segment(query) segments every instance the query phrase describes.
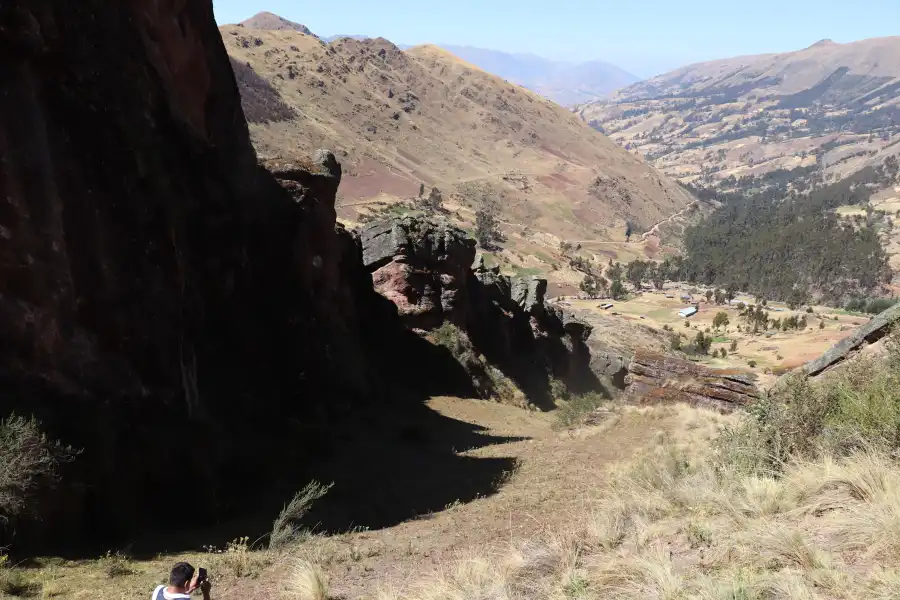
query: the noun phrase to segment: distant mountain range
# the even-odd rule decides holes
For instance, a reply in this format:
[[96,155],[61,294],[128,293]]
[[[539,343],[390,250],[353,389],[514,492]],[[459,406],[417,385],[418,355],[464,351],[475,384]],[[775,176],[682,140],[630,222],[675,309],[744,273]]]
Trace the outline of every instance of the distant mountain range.
[[[468,46],[438,44],[438,46],[479,68],[513,83],[529,89],[563,106],[574,106],[602,98],[619,89],[639,81],[638,77],[612,64],[601,61],[578,63],[555,61],[529,54],[504,52]],[[262,12],[239,24],[248,28],[272,30],[293,30],[309,35],[314,35],[306,26],[267,12]],[[345,38],[364,40],[369,36],[347,34],[321,38],[328,43]],[[410,49],[410,45],[396,44],[401,49]]]
[[445,49],[462,59],[484,70],[536,92],[564,106],[571,106],[595,100],[638,81],[638,77],[612,64],[601,61],[574,63],[554,61],[528,54],[514,54],[468,46],[440,45]]
[[900,36],[840,44],[826,39],[797,52],[738,57],[691,65],[619,90],[609,98],[589,103],[577,109],[583,119],[630,150],[639,152],[659,168],[682,181],[717,186],[743,176],[761,176],[780,169],[788,170],[800,167],[816,170],[833,180],[844,178],[867,166],[876,166],[900,150]]

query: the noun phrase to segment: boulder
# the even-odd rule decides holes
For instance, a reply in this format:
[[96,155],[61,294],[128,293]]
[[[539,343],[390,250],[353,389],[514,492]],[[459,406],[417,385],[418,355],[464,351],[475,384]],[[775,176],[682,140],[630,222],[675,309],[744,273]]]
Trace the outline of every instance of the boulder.
[[754,376],[740,371],[714,369],[679,358],[654,352],[636,351],[628,366],[628,374],[625,379],[627,398],[639,404],[647,404],[681,402],[726,411],[730,411],[748,404],[759,398]]
[[876,343],[890,333],[900,315],[900,303],[877,315],[867,324],[861,327],[855,332],[842,340],[819,358],[808,363],[801,368],[802,372],[810,376],[816,376],[843,362],[867,345]]
[[547,288],[547,280],[538,277],[520,278],[517,277],[511,280],[511,296],[514,301],[529,314],[535,314],[543,311],[544,304]]

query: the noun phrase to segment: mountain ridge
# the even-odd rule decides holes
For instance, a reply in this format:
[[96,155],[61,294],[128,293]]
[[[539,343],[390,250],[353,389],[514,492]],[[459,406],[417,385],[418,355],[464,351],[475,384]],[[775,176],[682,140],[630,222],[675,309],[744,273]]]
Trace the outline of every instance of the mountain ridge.
[[505,253],[521,267],[547,271],[560,266],[559,249],[563,239],[622,243],[603,250],[613,257],[620,251],[643,257],[642,244],[625,245],[627,222],[647,229],[694,202],[692,195],[584,124],[577,116],[541,96],[473,66],[435,45],[418,46],[404,51],[387,40],[342,38],[331,43],[292,31],[269,31],[227,26],[219,28],[234,63],[248,67],[274,94],[264,101],[272,106],[281,101],[290,109],[275,119],[251,121],[251,134],[260,156],[303,155],[321,146],[334,149],[345,168],[337,211],[350,224],[369,218],[372,212],[416,199],[423,186],[440,188],[446,206],[456,223],[472,231],[476,206],[488,197],[499,201],[504,232],[509,240]]
[[825,177],[841,179],[895,154],[900,125],[900,37],[882,37],[842,44],[824,40],[798,51],[729,58],[693,64],[621,89],[607,99],[585,104],[575,109],[581,117],[625,147],[646,156],[654,165],[683,182],[704,182],[715,185],[731,177],[760,176],[772,171],[819,167]]

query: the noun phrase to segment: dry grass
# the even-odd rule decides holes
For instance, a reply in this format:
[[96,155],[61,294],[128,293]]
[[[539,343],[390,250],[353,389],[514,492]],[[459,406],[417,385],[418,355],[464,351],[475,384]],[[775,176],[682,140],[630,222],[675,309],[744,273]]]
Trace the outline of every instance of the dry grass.
[[568,598],[625,600],[700,599],[709,600],[891,598],[900,590],[900,572],[892,566],[900,550],[900,466],[889,455],[876,450],[860,451],[843,458],[824,458],[790,462],[777,477],[724,469],[711,442],[724,418],[692,408],[661,409],[683,413],[694,425],[662,440],[626,465],[614,466],[585,513],[572,515],[573,528],[512,545],[509,549],[469,556],[434,577],[382,594],[383,600],[419,600]]
[[328,579],[320,567],[308,561],[295,559],[288,564],[288,575],[281,596],[282,600],[328,600]]

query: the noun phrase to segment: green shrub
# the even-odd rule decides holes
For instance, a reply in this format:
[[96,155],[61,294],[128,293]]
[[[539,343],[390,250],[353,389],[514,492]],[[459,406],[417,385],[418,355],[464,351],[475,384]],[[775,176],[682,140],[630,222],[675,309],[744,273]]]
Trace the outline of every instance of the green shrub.
[[41,592],[42,586],[39,582],[31,580],[27,575],[27,572],[20,569],[7,567],[0,563],[0,598],[17,597],[32,597],[36,596]]
[[757,366],[757,362],[756,361],[751,359],[752,360],[748,360],[748,363],[747,363],[750,368],[754,368]]
[[50,441],[40,428],[39,422],[33,418],[28,419],[16,415],[12,415],[0,422],[0,520],[21,514],[26,508],[29,498],[41,483],[52,484],[57,478],[60,464],[73,460],[77,452],[58,443]]
[[477,352],[467,334],[455,325],[449,322],[444,322],[440,327],[430,332],[429,337],[433,344],[446,348],[467,372],[472,379],[472,384],[482,397],[487,398],[493,397],[502,401],[512,402],[519,394],[518,387],[498,369],[489,364],[485,358]]
[[556,414],[557,420],[557,425],[562,428],[574,426],[584,422],[585,418],[592,412],[601,406],[605,400],[602,396],[596,393],[581,394],[583,395],[574,396],[568,401],[561,404],[557,410]]
[[135,573],[131,561],[126,555],[119,552],[114,552],[108,551],[99,561],[100,566],[110,580],[111,579]]
[[300,527],[299,522],[308,513],[314,502],[320,499],[332,488],[333,484],[323,485],[313,480],[296,494],[288,504],[283,508],[278,517],[274,522],[269,542],[269,549],[276,549],[281,548],[295,541],[302,536],[304,530]]
[[550,381],[550,391],[552,399],[557,400],[569,400],[571,394],[565,383],[561,380],[551,376]]
[[856,359],[849,362],[842,372],[833,374],[823,381],[814,383],[804,376],[793,375],[772,395],[767,396],[748,408],[749,417],[739,427],[727,431],[719,441],[724,463],[744,471],[757,473],[778,471],[791,459],[813,459],[824,455],[843,456],[861,449],[875,449],[891,453],[900,451],[900,337],[893,332],[886,343],[887,357],[883,363],[867,359]]
[[670,346],[672,350],[676,351],[680,351],[682,348],[682,339],[680,335],[672,335],[670,341]]

